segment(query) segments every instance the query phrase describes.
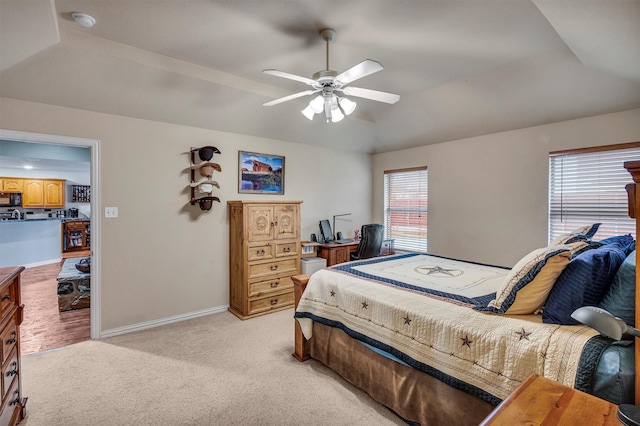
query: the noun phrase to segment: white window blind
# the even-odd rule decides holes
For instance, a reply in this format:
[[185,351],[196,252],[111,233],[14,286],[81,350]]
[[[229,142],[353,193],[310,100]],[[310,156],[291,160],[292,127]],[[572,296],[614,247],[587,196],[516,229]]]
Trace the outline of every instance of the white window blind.
[[640,160],[640,145],[635,147],[588,152],[566,153],[550,156],[549,181],[549,241],[564,233],[569,232],[581,226],[597,223],[602,223],[596,235],[597,240],[617,235],[630,234],[635,235],[635,220],[628,217],[628,203],[625,185],[632,182],[631,176],[623,166],[624,161]]
[[394,249],[427,253],[427,222],[428,200],[428,176],[426,167],[409,169],[389,171],[385,171],[384,180],[384,196],[385,212],[384,221],[386,238],[394,239]]

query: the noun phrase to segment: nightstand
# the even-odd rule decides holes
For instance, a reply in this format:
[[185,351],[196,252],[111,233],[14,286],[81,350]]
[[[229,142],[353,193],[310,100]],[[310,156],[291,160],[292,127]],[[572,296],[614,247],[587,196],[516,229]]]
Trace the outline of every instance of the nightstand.
[[494,426],[539,425],[543,424],[572,426],[577,425],[622,425],[616,418],[617,405],[545,378],[532,374],[501,403],[492,412],[481,424]]

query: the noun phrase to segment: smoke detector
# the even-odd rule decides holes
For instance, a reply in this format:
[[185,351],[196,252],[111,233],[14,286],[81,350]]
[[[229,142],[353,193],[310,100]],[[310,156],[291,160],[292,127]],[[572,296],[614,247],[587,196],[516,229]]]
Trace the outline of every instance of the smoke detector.
[[94,26],[96,22],[96,20],[91,16],[87,14],[79,12],[73,12],[71,15],[75,22],[81,26],[86,28],[90,28]]

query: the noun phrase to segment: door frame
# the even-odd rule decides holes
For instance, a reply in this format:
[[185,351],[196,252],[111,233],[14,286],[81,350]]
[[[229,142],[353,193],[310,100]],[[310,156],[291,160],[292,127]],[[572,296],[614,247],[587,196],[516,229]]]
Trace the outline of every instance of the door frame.
[[8,130],[0,129],[0,139],[13,141],[43,143],[84,147],[89,148],[91,152],[90,181],[92,194],[90,203],[91,209],[91,270],[91,284],[90,293],[91,301],[90,312],[91,340],[100,340],[101,330],[101,262],[100,247],[101,237],[100,214],[101,210],[100,193],[100,177],[99,168],[100,140],[84,138]]

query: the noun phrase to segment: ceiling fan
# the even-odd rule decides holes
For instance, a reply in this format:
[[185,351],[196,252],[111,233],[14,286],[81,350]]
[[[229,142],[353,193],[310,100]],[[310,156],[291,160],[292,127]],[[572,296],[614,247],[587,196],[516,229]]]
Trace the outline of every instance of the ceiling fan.
[[348,86],[352,82],[382,70],[383,66],[379,62],[368,59],[339,74],[335,71],[329,69],[329,42],[335,38],[336,32],[332,29],[324,29],[319,32],[326,44],[326,69],[315,73],[311,78],[296,75],[274,69],[264,69],[263,73],[302,82],[312,87],[309,89],[264,103],[263,106],[271,106],[301,97],[318,93],[309,103],[305,109],[300,112],[311,121],[315,114],[324,113],[327,121],[336,122],[341,121],[345,116],[350,114],[356,109],[356,103],[340,95],[348,95],[391,104],[395,104],[400,99],[400,95],[363,88]]

